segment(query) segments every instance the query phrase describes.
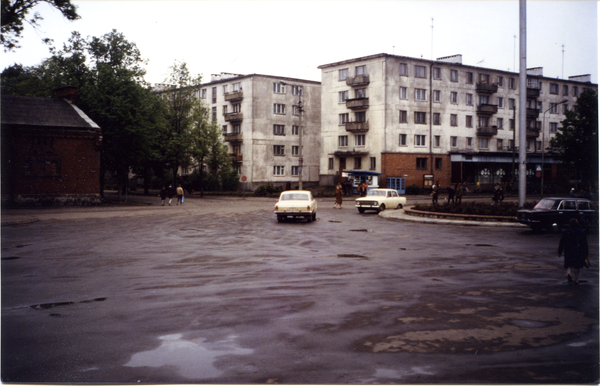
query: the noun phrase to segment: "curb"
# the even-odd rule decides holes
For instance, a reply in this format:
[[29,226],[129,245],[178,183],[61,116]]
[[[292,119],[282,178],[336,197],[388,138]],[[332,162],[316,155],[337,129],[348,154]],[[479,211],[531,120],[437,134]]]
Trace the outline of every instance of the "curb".
[[417,216],[413,216],[406,214],[405,210],[401,209],[391,211],[390,210],[381,212],[379,214],[382,218],[393,221],[402,221],[420,223],[424,223],[459,226],[482,227],[500,227],[519,228],[524,229],[528,227],[519,223],[507,222],[484,221],[462,220],[457,220],[432,218]]

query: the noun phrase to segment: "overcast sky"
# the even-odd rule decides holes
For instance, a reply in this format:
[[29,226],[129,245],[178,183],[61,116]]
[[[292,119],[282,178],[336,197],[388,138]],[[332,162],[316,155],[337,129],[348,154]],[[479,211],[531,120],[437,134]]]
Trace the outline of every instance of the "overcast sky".
[[[210,80],[210,74],[224,72],[245,74],[258,73],[320,81],[320,65],[363,56],[384,53],[429,59],[458,54],[463,54],[463,64],[519,72],[519,1],[498,1],[425,1],[421,0],[379,1],[180,1],[86,1],[72,0],[82,18],[74,22],[66,21],[59,12],[43,4],[35,8],[44,18],[38,32],[27,26],[21,49],[2,55],[2,69],[16,62],[28,66],[36,65],[49,56],[48,48],[40,42],[40,36],[54,39],[56,46],[61,48],[73,31],[79,31],[83,37],[104,35],[115,29],[136,45],[144,58],[148,60],[146,81],[153,83],[165,81],[170,66],[177,60],[186,62],[193,74],[202,74],[205,82]],[[597,1],[593,0],[576,1],[528,0],[527,5],[527,67],[544,67],[544,76],[558,78],[592,73],[592,82],[598,83]]]

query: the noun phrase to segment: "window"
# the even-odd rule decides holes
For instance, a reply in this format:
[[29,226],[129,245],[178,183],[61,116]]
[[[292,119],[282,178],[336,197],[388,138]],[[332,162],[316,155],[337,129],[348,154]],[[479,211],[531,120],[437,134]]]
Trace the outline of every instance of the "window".
[[426,135],[415,135],[415,146],[426,146]]
[[484,74],[480,73],[479,76],[479,82],[485,84],[489,84],[490,82],[490,75],[488,74]]
[[363,160],[359,157],[355,157],[354,160],[354,169],[358,170],[362,168],[361,161]]
[[489,127],[489,117],[480,116],[479,118],[478,116],[478,126],[481,127]]
[[341,147],[347,147],[348,145],[348,137],[347,135],[343,135],[338,137],[338,146]]
[[513,89],[513,91],[516,87],[515,86],[515,78],[511,77],[510,79],[509,77],[509,89]]
[[441,146],[440,143],[440,137],[441,136],[438,135],[434,136],[434,145],[432,146],[436,147],[440,147]]
[[355,98],[366,98],[366,89],[364,88],[360,88],[362,89],[356,89],[355,92]]
[[292,156],[299,156],[299,146],[296,145],[291,147],[291,152]]
[[569,94],[569,86],[567,85],[563,85],[563,96],[568,96]]
[[450,70],[450,78],[451,82],[458,82],[458,71],[456,70]]
[[450,139],[450,143],[452,148],[456,148],[457,146],[457,137],[455,136],[451,136]]
[[405,87],[400,87],[400,99],[407,99],[407,88]]
[[302,109],[301,106],[295,105],[293,105],[292,114],[292,115],[297,116],[298,116],[302,113]]
[[453,104],[457,104],[458,102],[458,93],[456,92],[451,92],[450,98],[450,102]]
[[405,134],[400,134],[399,137],[399,146],[406,146],[407,144],[407,135]]
[[435,169],[438,170],[442,170],[442,158],[435,158]]
[[437,67],[434,67],[433,70],[433,78],[438,80],[442,78],[442,75],[441,68]]
[[458,126],[457,119],[457,114],[451,114],[450,117],[450,122],[451,126],[455,127]]
[[224,125],[222,126],[223,134],[226,134],[227,133],[228,125]]
[[498,108],[504,108],[504,98],[502,97],[498,97],[497,102]]
[[472,117],[471,115],[467,115],[466,118],[466,127],[471,128],[473,127],[472,122]]
[[479,148],[482,149],[488,149],[489,143],[489,139],[484,137],[480,137],[479,140]]
[[509,144],[508,149],[511,150],[515,149],[515,144],[514,140],[510,139],[508,140]]
[[414,120],[415,124],[426,124],[426,113],[424,112],[415,112],[414,115]]
[[329,170],[333,170],[334,168],[334,158],[329,158],[328,161],[328,168]]
[[408,65],[405,63],[400,63],[399,68],[399,75],[402,76],[408,76]]
[[433,101],[436,102],[441,102],[441,91],[439,90],[434,90],[433,93]]
[[293,85],[295,86],[291,86],[292,91],[292,95],[301,96],[303,95],[303,87],[301,86]]
[[361,76],[365,76],[366,74],[366,66],[364,65],[360,66],[356,66],[355,69],[355,76],[357,77]]
[[286,93],[285,88],[286,85],[283,84],[279,82],[274,82],[273,85],[273,92],[279,94],[284,94]]
[[471,137],[467,137],[466,140],[466,145],[468,149],[472,149],[473,147],[472,140],[474,139]]
[[503,87],[503,81],[504,77],[502,76],[498,76],[497,78],[497,82],[499,87]]
[[240,113],[241,111],[241,104],[239,103],[234,103],[233,105],[232,103],[233,113]]
[[225,116],[227,113],[227,105],[223,105],[222,110],[222,114]]
[[224,85],[222,86],[223,88],[223,94],[227,94],[227,91],[228,85]]
[[354,140],[355,146],[365,146],[365,135],[363,134],[359,135],[355,135],[354,137]]
[[468,72],[466,73],[467,77],[467,84],[473,84],[473,74],[472,72]]
[[513,110],[514,109],[515,109],[516,104],[516,100],[512,98],[509,98],[509,109]]
[[279,104],[275,103],[274,106],[273,113],[276,114],[280,114],[284,115],[285,113],[285,104]]
[[515,130],[515,119],[509,119],[509,122],[510,130],[513,131]]
[[550,123],[549,124],[549,132],[552,133],[556,133],[558,128],[558,123],[552,122]]
[[344,103],[348,98],[349,100],[349,91],[345,90],[347,91],[342,91],[338,93],[339,99],[338,97],[338,102],[340,103]]
[[202,99],[206,99],[207,97],[207,89],[202,89],[201,92],[201,97]]
[[354,114],[356,123],[357,122],[366,122],[366,112],[362,111],[364,112],[355,112]]
[[273,134],[276,135],[285,135],[285,127],[284,125],[274,124],[273,127]]
[[343,114],[339,114],[339,125],[345,125],[349,120],[349,113],[341,113]]
[[400,110],[399,115],[399,122],[402,123],[406,123],[408,122],[407,117],[407,111],[405,110]]
[[416,169],[419,170],[427,170],[428,168],[428,159],[426,158],[416,158]]
[[284,147],[286,146],[282,145],[274,145],[273,148],[273,154],[277,156],[281,156],[285,155],[285,151]]
[[536,144],[536,151],[541,151],[542,145],[541,146],[541,141],[536,141],[535,146]]
[[242,90],[241,85],[241,83],[239,82],[235,83],[232,84],[233,90],[233,92],[238,92]]
[[215,106],[214,108],[213,106],[211,110],[212,114],[212,120],[215,121],[217,120],[217,107]]
[[424,66],[415,65],[415,77],[418,78],[426,78],[426,67]]
[[467,93],[466,96],[466,105],[472,106],[473,104],[473,94],[471,94]]
[[497,127],[499,130],[503,129],[503,118],[497,118]]
[[550,106],[550,113],[556,113],[554,114],[558,113],[558,104],[556,103],[551,103]]
[[550,88],[549,93],[551,94],[558,95],[559,93],[559,85],[555,83],[550,83]]
[[441,125],[441,122],[440,113],[433,113],[433,125]]
[[347,68],[345,69],[340,69],[339,72],[339,78],[338,76],[339,81],[345,81],[348,77],[348,70]]
[[503,139],[497,139],[497,150],[500,151],[503,149]]
[[241,124],[233,124],[233,129],[232,133],[235,134],[240,134],[241,132]]
[[299,176],[299,172],[300,170],[299,166],[292,166],[291,169],[291,175],[294,176]]
[[370,157],[370,170],[375,170],[376,168],[376,157]]
[[480,95],[479,98],[479,102],[482,106],[483,105],[489,104],[489,98],[491,98],[487,95]]
[[285,174],[285,167],[283,166],[274,166],[273,173],[276,176],[284,176]]
[[424,89],[415,89],[415,100],[424,101],[426,101],[426,90]]
[[212,103],[216,103],[217,101],[217,87],[212,87],[211,92],[211,97]]

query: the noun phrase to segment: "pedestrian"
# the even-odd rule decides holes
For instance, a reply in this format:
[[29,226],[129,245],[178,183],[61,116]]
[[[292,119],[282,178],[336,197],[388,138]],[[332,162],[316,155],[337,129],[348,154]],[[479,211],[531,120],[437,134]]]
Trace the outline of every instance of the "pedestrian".
[[176,190],[177,198],[177,205],[183,205],[184,190],[183,189],[181,184],[179,184]]
[[361,195],[362,197],[366,197],[368,192],[368,184],[365,180],[365,182],[363,182],[363,186]]
[[161,205],[163,206],[165,205],[165,201],[167,196],[167,191],[166,186],[163,185],[162,189],[160,191],[159,195],[161,199]]
[[575,189],[573,188],[572,187],[569,193],[569,196],[572,197],[574,197]]
[[170,184],[167,189],[167,196],[169,200],[168,202],[169,206],[171,206],[171,202],[173,197],[175,193],[173,188],[171,184]]
[[481,188],[480,183],[478,180],[476,183],[475,192],[478,196],[481,192]]
[[493,200],[495,204],[498,204],[498,202],[500,199],[500,190],[499,185],[497,182],[494,188],[492,200]]
[[338,204],[341,210],[342,207],[343,195],[343,188],[342,184],[338,184],[336,187],[335,195],[336,199],[336,201],[333,207],[335,209]]
[[352,185],[351,181],[349,177],[347,177],[345,183],[345,187],[347,195],[347,196],[351,196],[352,194]]
[[436,204],[438,203],[439,189],[438,184],[434,184],[432,187],[432,194],[431,192],[432,200],[432,204]]
[[453,204],[455,201],[454,197],[455,195],[455,191],[451,184],[449,185],[447,189],[448,193],[448,203],[452,202]]
[[462,204],[463,189],[463,185],[461,183],[457,183],[455,186],[455,202],[458,203]]
[[558,252],[559,258],[564,251],[564,266],[567,270],[567,279],[568,283],[579,284],[579,270],[584,266],[589,267],[588,254],[589,252],[587,238],[584,231],[579,227],[579,223],[577,219],[571,219],[569,223],[569,228],[564,231],[559,243]]

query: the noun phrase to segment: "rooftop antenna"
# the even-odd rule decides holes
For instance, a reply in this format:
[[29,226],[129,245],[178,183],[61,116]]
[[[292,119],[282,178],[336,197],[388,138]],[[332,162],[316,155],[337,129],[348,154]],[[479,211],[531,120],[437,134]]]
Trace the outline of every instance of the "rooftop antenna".
[[434,20],[432,17],[431,22],[432,20],[431,29],[431,60],[433,60],[434,59],[433,54],[433,30],[434,26],[433,22]]

